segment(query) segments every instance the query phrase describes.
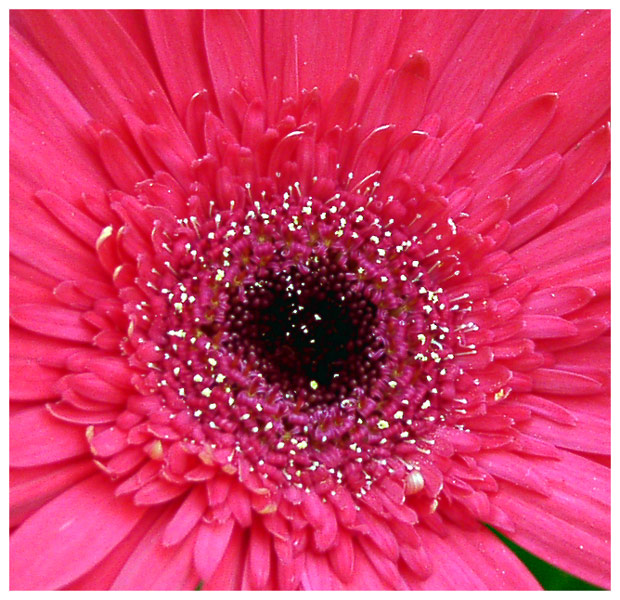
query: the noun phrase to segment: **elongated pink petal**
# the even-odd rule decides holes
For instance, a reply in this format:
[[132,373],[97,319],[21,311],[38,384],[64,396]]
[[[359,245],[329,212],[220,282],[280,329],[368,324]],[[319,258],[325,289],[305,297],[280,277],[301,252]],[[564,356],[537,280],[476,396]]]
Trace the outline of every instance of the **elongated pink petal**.
[[602,126],[581,139],[579,143],[569,150],[564,156],[564,164],[560,174],[546,190],[527,206],[527,211],[532,211],[549,204],[556,204],[560,210],[560,214],[569,209],[589,188],[602,174],[609,161],[609,142],[610,132],[608,126]]
[[[571,255],[571,249],[582,255],[591,250],[597,249],[604,245],[609,240],[610,232],[610,208],[606,206],[587,213],[562,226],[555,228],[516,250],[514,254],[522,263],[528,265],[528,270],[537,270],[549,264],[564,261],[568,262]],[[563,241],[567,238],[572,240],[569,248]]]
[[498,115],[494,120],[482,120],[482,127],[474,136],[466,151],[454,167],[457,172],[471,172],[483,182],[495,173],[500,173],[513,167],[516,163],[536,141],[549,124],[555,112],[557,101],[557,94],[544,94],[522,104],[509,112]]
[[11,466],[20,467],[26,467],[37,466],[52,463],[82,455],[88,452],[88,446],[83,428],[70,425],[57,420],[48,412],[44,406],[30,408],[12,416],[10,420],[10,450],[9,461]]
[[[72,13],[37,11],[26,11],[16,15],[16,24],[25,35],[35,38],[45,54],[53,63],[61,76],[81,103],[96,120],[113,127],[115,131],[126,131],[122,114],[131,113],[150,121],[150,91],[164,96],[161,85],[131,39],[112,17],[104,12],[84,11]],[[158,117],[182,135],[182,130],[171,109],[168,105]],[[82,74],[79,78],[72,76],[77,70]]]
[[535,392],[543,392],[557,394],[580,395],[586,395],[602,391],[603,385],[596,379],[568,371],[544,368],[533,371],[533,388]]
[[366,556],[358,544],[354,544],[354,560],[353,577],[351,581],[345,585],[345,589],[352,590],[391,590],[394,589],[383,581],[378,574],[375,568]]
[[144,536],[133,552],[126,560],[123,567],[111,586],[112,590],[176,590],[183,589],[183,585],[191,569],[193,552],[196,536],[196,530],[179,546],[168,548],[163,546],[162,541],[163,532],[171,516],[170,510],[164,512],[157,521]]
[[523,161],[526,165],[552,151],[564,152],[591,128],[608,107],[610,90],[605,73],[609,71],[609,32],[610,20],[608,11],[585,11],[556,31],[527,58],[514,73],[502,84],[488,110],[488,116],[496,115],[507,106],[514,106],[538,94],[551,92],[559,94],[557,113],[549,128]]
[[112,493],[113,486],[103,475],[96,475],[69,489],[35,513],[14,532],[10,539],[11,574],[10,589],[58,589],[81,576],[106,556],[132,530],[144,511],[125,500],[118,500]]
[[488,530],[481,528],[474,531],[462,531],[456,527],[451,527],[447,538],[442,538],[423,528],[419,531],[424,543],[433,558],[434,566],[433,572],[429,578],[421,581],[411,580],[412,586],[427,590],[451,589],[456,590],[474,589],[483,590],[537,590],[541,589],[538,583],[520,560],[499,540]]
[[247,559],[250,578],[250,583],[253,589],[257,590],[261,590],[266,588],[271,568],[271,540],[267,532],[260,525],[254,525],[251,529]]
[[196,525],[203,514],[207,506],[204,489],[197,485],[187,496],[173,517],[166,526],[162,539],[162,543],[166,546],[171,546],[180,542]]
[[[354,11],[350,47],[348,51],[348,72],[357,75],[360,87],[359,91],[360,105],[364,102],[372,87],[375,77],[384,71],[390,59],[396,40],[394,32],[399,30],[402,17],[400,11],[370,10]],[[374,44],[369,45],[368,40],[371,35]],[[412,47],[409,54],[418,49]],[[408,56],[404,55],[403,60]]]
[[330,591],[342,590],[342,583],[334,573],[325,554],[318,554],[310,551],[305,554],[305,568],[301,575],[301,582],[304,590],[321,590]]
[[523,44],[523,38],[530,29],[536,14],[525,11],[490,11],[480,15],[471,27],[455,51],[430,95],[427,106],[427,112],[436,112],[441,115],[444,128],[448,128],[464,118],[469,117],[477,119],[491,100],[504,75]]
[[[533,417],[522,427],[523,432],[545,440],[565,449],[598,454],[611,454],[611,427],[610,420],[591,415],[586,412],[580,414],[571,412],[575,420],[574,424],[565,424],[553,423],[541,418]],[[588,434],[584,435],[583,430],[588,430]]]
[[[204,582],[210,581],[218,568],[218,566],[226,551],[233,532],[234,524],[234,520],[229,520],[222,524],[211,523],[209,524],[202,524],[199,529],[194,552],[194,559],[197,570]],[[238,559],[240,557],[231,556],[230,560]]]
[[610,574],[609,567],[609,509],[610,497],[608,469],[598,464],[565,451],[561,461],[549,461],[544,472],[549,481],[550,496],[546,498],[510,487],[502,488],[493,501],[512,518],[516,526],[516,533],[509,535],[513,540],[541,558],[586,580],[604,587],[608,587]]
[[68,590],[109,590],[129,557],[142,541],[161,511],[152,510],[146,512],[127,536],[115,547],[114,551],[109,554],[92,569],[82,576],[64,587]]
[[264,84],[260,71],[260,63],[258,51],[253,45],[247,27],[240,14],[230,11],[208,11],[204,17],[204,38],[209,68],[213,82],[221,115],[227,123],[235,122],[231,105],[230,92],[242,82],[246,87],[251,98],[265,98]]
[[12,400],[36,400],[51,399],[58,396],[56,384],[62,373],[60,370],[42,366],[34,361],[26,359],[13,359],[10,364],[10,396]]
[[202,14],[198,11],[171,10],[164,12],[153,10],[146,13],[150,36],[169,92],[178,115],[184,117],[191,97],[198,91],[210,87],[202,29]]
[[11,314],[13,321],[25,328],[37,333],[68,340],[79,342],[90,342],[94,334],[93,330],[82,319],[82,313],[72,310],[48,305],[24,304],[14,308]]
[[46,465],[39,467],[20,469],[11,469],[9,477],[9,494],[10,522],[11,528],[20,523],[47,502],[69,487],[84,479],[96,471],[96,467],[91,460],[79,460],[71,463],[57,466]]
[[[275,43],[265,43],[265,80],[268,85],[274,76],[280,78],[282,85],[282,98],[295,97],[304,89],[310,90],[317,85],[328,99],[348,73],[347,66],[353,26],[353,11],[302,11],[285,12],[269,11],[264,16],[264,30],[265,40],[273,39]],[[329,40],[320,32],[329,30],[338,31],[338,35]]]
[[474,10],[462,11],[425,10],[421,11],[402,11],[401,24],[396,41],[390,64],[391,68],[398,68],[407,57],[415,51],[422,50],[432,66],[431,75],[431,83],[435,83],[441,75],[447,62],[480,13]]

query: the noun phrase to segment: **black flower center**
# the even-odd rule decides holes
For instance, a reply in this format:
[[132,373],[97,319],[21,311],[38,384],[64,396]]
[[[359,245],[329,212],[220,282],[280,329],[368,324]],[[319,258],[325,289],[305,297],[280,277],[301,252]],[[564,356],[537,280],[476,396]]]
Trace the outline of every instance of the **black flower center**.
[[227,348],[232,351],[241,352],[246,360],[252,362],[270,384],[280,386],[283,391],[310,402],[329,403],[343,400],[351,396],[368,393],[380,373],[384,350],[377,314],[377,308],[365,294],[356,277],[334,259],[326,257],[317,257],[310,261],[310,266],[293,266],[280,270],[272,268],[262,277],[236,290],[229,299]]

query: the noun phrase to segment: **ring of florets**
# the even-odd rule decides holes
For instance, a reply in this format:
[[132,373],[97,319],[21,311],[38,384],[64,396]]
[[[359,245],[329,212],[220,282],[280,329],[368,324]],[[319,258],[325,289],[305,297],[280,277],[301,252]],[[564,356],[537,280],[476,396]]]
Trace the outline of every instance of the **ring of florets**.
[[289,193],[269,198],[266,194],[242,207],[216,211],[203,223],[194,218],[179,219],[177,228],[162,245],[168,254],[167,270],[148,283],[158,301],[144,304],[149,328],[145,334],[156,343],[157,358],[149,362],[145,376],[162,399],[171,426],[178,428],[187,442],[198,445],[217,461],[234,464],[236,455],[243,455],[264,477],[279,485],[286,480],[300,487],[315,485],[316,479],[343,482],[358,493],[380,478],[399,468],[432,443],[432,429],[446,417],[446,408],[452,399],[444,387],[454,366],[450,333],[454,317],[442,299],[443,289],[434,285],[431,271],[436,257],[430,257],[414,224],[396,224],[359,194],[344,192],[322,201]]

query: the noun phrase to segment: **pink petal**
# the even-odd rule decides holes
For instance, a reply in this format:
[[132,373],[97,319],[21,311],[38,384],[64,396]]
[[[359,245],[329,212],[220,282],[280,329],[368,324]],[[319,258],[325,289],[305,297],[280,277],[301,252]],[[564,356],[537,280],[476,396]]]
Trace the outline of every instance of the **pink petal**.
[[527,101],[510,111],[500,114],[496,118],[482,121],[482,128],[475,134],[463,155],[454,167],[457,173],[473,173],[482,183],[494,175],[510,169],[527,151],[535,142],[546,128],[554,115],[557,103],[557,94],[544,94]]
[[[525,267],[529,271],[541,270],[548,265],[560,262],[570,262],[574,264],[573,258],[575,254],[582,255],[609,244],[610,228],[610,206],[604,206],[581,216],[534,239],[517,250],[513,254]],[[564,243],[568,239],[572,240],[570,244]]]
[[187,486],[172,483],[162,479],[156,479],[145,484],[141,489],[137,491],[134,497],[134,502],[138,505],[153,505],[168,502],[182,494],[187,490]]
[[[243,567],[245,562],[246,548],[244,533],[239,527],[233,529],[230,541],[223,551],[223,559],[218,559],[215,555],[215,560],[220,560],[219,565],[215,564],[213,568],[218,568],[210,579],[205,581],[204,589],[209,590],[241,590]],[[197,558],[195,554],[195,562],[196,568],[202,579],[202,573],[207,572],[213,572],[210,568],[206,570],[200,568]],[[203,567],[209,559],[208,554],[201,558]],[[219,551],[219,546],[215,546]],[[207,551],[208,547],[203,549]]]
[[24,304],[13,308],[11,315],[14,322],[31,331],[45,335],[78,342],[91,342],[95,332],[82,319],[82,313],[73,310],[57,307],[50,305]]
[[522,431],[538,438],[545,440],[565,449],[607,455],[611,453],[611,424],[609,419],[603,419],[587,413],[579,414],[572,412],[576,425],[553,423],[541,418],[533,417],[521,427]]
[[[310,90],[315,86],[319,88],[322,97],[329,98],[349,73],[348,62],[353,24],[353,11],[335,10],[331,11],[300,10],[296,11],[267,11],[264,16],[265,56],[265,81],[269,84],[275,75],[282,81],[282,98],[290,97],[297,98],[302,89]],[[324,31],[337,31],[339,35],[325,36]]]
[[56,299],[53,293],[54,288],[57,283],[57,279],[41,271],[22,261],[14,256],[9,256],[9,307],[10,309],[19,304],[29,303],[56,304]]
[[152,510],[146,512],[129,534],[117,545],[115,549],[87,573],[64,588],[71,590],[109,590],[129,557],[141,542],[162,511]]
[[522,11],[488,11],[479,16],[455,51],[430,95],[426,112],[437,112],[442,118],[444,131],[466,117],[477,119],[492,99],[507,70],[523,44],[523,39],[531,27],[536,16],[534,12]]
[[[61,137],[53,137],[50,131],[42,130],[35,119],[31,119],[10,106],[10,138],[11,160],[10,167],[12,200],[32,202],[31,194],[40,189],[49,189],[72,202],[78,202],[83,192],[100,198],[103,194],[103,189],[109,185],[108,177],[101,175],[102,171],[88,160],[82,159],[85,154],[82,147],[74,148]],[[31,158],[34,147],[41,161],[32,162]],[[68,162],[73,165],[73,169],[65,171]],[[67,172],[62,179],[57,176],[62,171]]]
[[382,121],[386,123],[395,123],[397,127],[397,133],[403,135],[408,133],[416,128],[422,116],[429,87],[430,67],[428,60],[421,51],[414,54],[404,62],[402,66],[395,72],[390,97],[386,105]]
[[525,314],[522,319],[523,325],[522,334],[530,339],[543,339],[568,337],[578,333],[578,329],[572,322],[556,316],[548,315],[529,315]]
[[532,491],[536,492],[542,496],[549,496],[548,483],[545,478],[541,474],[538,466],[542,464],[540,460],[536,460],[529,457],[525,458],[509,452],[501,451],[497,451],[492,453],[485,453],[476,458],[477,463],[492,475],[499,478]]
[[204,38],[209,67],[221,114],[226,124],[234,126],[235,118],[230,99],[230,92],[235,88],[239,89],[242,81],[249,98],[265,98],[265,94],[258,49],[253,46],[247,27],[239,13],[231,11],[207,11],[204,16]]
[[[32,194],[37,188],[23,180],[21,176],[12,172],[11,187],[11,225],[10,248],[11,253],[26,263],[58,279],[76,280],[102,277],[103,272],[94,252],[89,252],[86,246],[75,238],[44,209],[32,200]],[[51,164],[58,171],[62,166]],[[24,147],[28,147],[29,141],[24,141]]]
[[541,368],[533,371],[532,375],[534,392],[543,393],[574,395],[584,395],[596,393],[602,391],[603,386],[598,380],[576,373],[554,369]]
[[74,235],[79,239],[94,248],[96,242],[101,232],[101,226],[81,211],[56,194],[46,191],[39,191],[35,195],[47,210]]
[[[509,194],[511,199],[511,204],[509,209],[508,216],[516,214],[534,198],[550,186],[558,176],[562,169],[564,158],[558,154],[551,154],[546,157],[532,164],[525,169],[509,172],[518,174],[517,183],[504,192]],[[537,211],[535,210],[528,210],[521,218],[528,216]],[[542,204],[540,208],[549,206],[551,204]]]
[[[400,11],[384,10],[363,10],[354,12],[350,48],[348,54],[348,72],[358,76],[360,87],[359,91],[360,105],[364,102],[373,85],[376,76],[385,71],[394,47],[396,40],[394,32],[398,30],[401,19]],[[408,54],[418,49],[417,47],[411,49],[395,67],[399,67]],[[367,40],[372,37],[373,43],[369,45]],[[371,123],[368,125],[379,125],[379,123]],[[329,109],[325,116],[329,118]]]
[[64,368],[68,357],[75,353],[81,346],[76,343],[72,343],[54,338],[48,338],[21,328],[13,324],[10,324],[10,334],[9,338],[11,359],[17,358],[27,360],[35,360],[41,365],[59,368]]
[[[234,521],[230,519],[221,524],[213,523],[200,525],[194,551],[194,559],[196,568],[202,580],[206,582],[211,580],[224,556],[229,545],[234,526]],[[239,557],[233,556],[228,557],[233,561],[238,560]]]
[[69,425],[58,420],[51,416],[45,407],[41,406],[22,411],[12,416],[10,420],[9,430],[10,446],[10,465],[17,467],[27,467],[43,465],[79,456],[88,452],[88,446],[83,428]]
[[514,541],[543,559],[581,578],[603,587],[610,586],[609,507],[610,503],[609,470],[601,465],[568,452],[562,452],[562,461],[547,461],[544,474],[550,481],[548,499],[509,485],[503,486],[493,500],[516,524],[516,533],[509,535]]
[[121,451],[127,447],[127,432],[116,427],[112,426],[93,435],[93,427],[89,427],[86,433],[88,438],[91,451],[95,457],[108,457]]
[[114,182],[121,190],[131,192],[137,182],[147,179],[147,175],[140,162],[128,146],[112,131],[108,129],[102,129],[96,133],[99,154],[104,165],[107,171]]
[[[431,84],[435,83],[442,74],[446,64],[480,13],[474,10],[460,11],[431,10],[413,11],[407,10],[402,13],[401,24],[390,63],[391,68],[398,68],[409,55],[418,50],[422,50],[429,60],[431,67]],[[368,36],[364,41],[367,48]]]
[[380,577],[388,588],[401,591],[409,589],[406,583],[402,577],[395,562],[386,556],[382,549],[369,539],[362,537],[357,541]]
[[27,401],[57,398],[58,394],[56,385],[63,372],[57,369],[41,366],[37,362],[27,359],[14,359],[10,361],[10,380],[9,395],[12,400],[23,400]]
[[[153,122],[151,91],[162,97],[166,96],[149,64],[144,59],[132,40],[112,16],[103,11],[71,11],[67,12],[25,11],[15,15],[15,23],[18,29],[27,36],[32,36],[81,104],[94,118],[118,132],[126,132],[123,114],[135,114],[147,122]],[[171,108],[164,106],[163,112],[156,114],[158,119],[184,138],[184,133]],[[73,76],[78,71],[81,77]]]
[[305,556],[305,567],[301,574],[301,585],[304,590],[313,590],[338,591],[343,589],[341,582],[334,573],[325,554],[317,553],[310,551],[306,551]]
[[557,287],[538,291],[530,295],[522,305],[524,312],[539,314],[547,314],[556,316],[560,316],[574,311],[588,304],[595,295],[593,291],[589,288],[579,287]]
[[9,494],[10,524],[12,528],[19,524],[48,501],[69,487],[82,480],[96,471],[96,467],[91,460],[81,460],[67,464],[37,467],[24,469],[10,469]]
[[611,195],[611,177],[604,175],[587,189],[585,193],[576,201],[570,209],[566,211],[558,221],[557,226],[562,225],[582,215],[606,205],[609,203]]
[[338,538],[338,540],[329,553],[327,553],[331,567],[338,578],[344,582],[350,582],[353,576],[354,560],[354,548],[352,535],[347,532],[345,528],[340,528]]
[[93,358],[91,355],[84,355],[82,368],[74,368],[78,370],[90,371],[100,379],[114,386],[121,388],[131,387],[131,378],[135,372],[128,366],[126,361],[119,357],[111,357],[105,356]]
[[516,397],[519,404],[525,404],[530,410],[532,414],[538,415],[556,423],[564,424],[573,426],[577,423],[575,417],[568,411],[560,405],[548,399],[542,397],[529,394],[521,394]]
[[127,559],[123,567],[111,586],[112,590],[180,590],[191,570],[194,546],[196,539],[196,531],[190,534],[182,544],[173,548],[167,548],[162,545],[162,536],[165,528],[172,514],[172,510],[166,510],[149,530],[138,544],[134,551]]
[[519,219],[526,214],[549,204],[556,204],[560,209],[560,215],[568,210],[590,187],[601,175],[609,162],[610,142],[610,132],[608,126],[603,126],[584,137],[570,150],[564,156],[563,167],[560,174],[546,190],[518,214]]
[[117,546],[136,524],[144,511],[125,500],[118,500],[113,493],[113,485],[105,476],[98,474],[72,487],[43,507],[22,524],[10,537],[11,576],[10,589],[57,589],[78,578],[98,563]]
[[481,528],[474,531],[465,531],[451,525],[448,537],[442,538],[425,528],[420,528],[419,532],[425,548],[432,558],[433,572],[428,579],[422,581],[410,580],[412,586],[427,590],[540,590],[540,586],[525,566],[507,547],[488,530]]
[[251,529],[248,550],[248,555],[247,559],[248,563],[250,583],[253,589],[258,590],[266,589],[271,569],[271,537],[260,524],[255,523]]
[[366,556],[358,544],[354,544],[354,555],[355,553],[353,576],[350,582],[345,584],[345,589],[350,590],[392,590],[393,588],[384,582],[377,573],[375,568]]
[[[81,147],[83,153],[84,147],[80,144],[75,144],[78,140],[83,143],[86,139],[84,126],[91,118],[50,67],[16,31],[11,28],[10,35],[10,73],[11,77],[10,96],[10,103],[29,118],[36,119],[47,130],[52,130],[56,137],[63,137],[67,142],[75,145],[76,150]],[[87,156],[80,156],[78,160],[84,161]]]
[[196,485],[187,496],[173,517],[166,526],[162,539],[163,546],[169,546],[176,545],[185,538],[198,522],[204,513],[207,506],[205,492],[202,486]]
[[64,401],[47,404],[46,407],[52,415],[61,420],[69,423],[86,425],[109,424],[115,421],[121,414],[119,410],[97,411],[86,411],[75,407],[69,403]]
[[184,117],[190,99],[197,91],[210,88],[202,28],[202,14],[198,11],[169,10],[165,11],[152,10],[145,13],[150,35],[165,82],[178,115]]
[[525,165],[553,151],[564,152],[591,128],[598,118],[610,107],[610,90],[607,75],[609,71],[610,20],[608,11],[585,11],[558,30],[536,49],[503,84],[488,109],[488,116],[495,115],[509,107],[514,106],[538,94],[552,92],[559,94],[558,110],[549,128],[523,161]]
[[126,404],[129,391],[124,390],[115,386],[100,378],[92,373],[87,372],[75,374],[67,375],[59,382],[58,389],[63,392],[69,389],[85,397],[95,401],[113,404],[122,405]]

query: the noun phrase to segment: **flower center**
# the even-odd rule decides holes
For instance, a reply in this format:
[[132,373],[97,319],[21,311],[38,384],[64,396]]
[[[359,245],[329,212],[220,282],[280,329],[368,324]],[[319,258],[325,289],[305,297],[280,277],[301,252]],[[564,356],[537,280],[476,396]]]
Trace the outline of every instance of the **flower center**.
[[381,328],[377,318],[377,307],[355,285],[357,280],[354,274],[344,269],[333,256],[315,256],[309,261],[312,266],[303,268],[296,266],[280,271],[270,268],[266,276],[231,293],[224,327],[227,331],[225,347],[233,352],[240,352],[246,360],[252,362],[270,384],[279,385],[284,392],[308,402],[329,404],[342,401],[354,394],[368,394],[379,375],[385,347],[378,334]]
[[[459,262],[441,258],[444,245],[449,254],[456,233],[454,225],[442,219],[442,204],[423,205],[424,198],[397,216],[389,202],[375,203],[368,190],[305,198],[295,186],[282,194],[248,191],[249,201],[208,208],[212,215],[173,219],[158,210],[150,236],[154,251],[151,262],[143,258],[138,283],[150,298],[132,311],[127,353],[136,347],[135,360],[146,362],[142,392],[162,398],[151,428],[168,440],[179,439],[207,465],[220,464],[225,472],[255,473],[267,488],[284,484],[306,489],[343,484],[359,497],[386,476],[401,481],[433,443],[437,426],[451,415],[453,404],[454,350],[461,344],[455,329],[458,307],[446,298],[440,283],[457,272]],[[430,217],[421,219],[422,207]]]

